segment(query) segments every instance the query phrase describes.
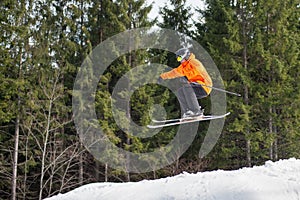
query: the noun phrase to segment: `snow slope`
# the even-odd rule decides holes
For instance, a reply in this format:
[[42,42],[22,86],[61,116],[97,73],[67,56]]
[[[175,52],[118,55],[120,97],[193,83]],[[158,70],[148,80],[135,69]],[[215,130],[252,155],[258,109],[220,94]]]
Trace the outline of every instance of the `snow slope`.
[[165,178],[157,180],[149,180],[133,183],[96,183],[83,186],[65,194],[60,194],[46,200],[300,200],[300,160],[292,158],[287,160],[281,160],[277,162],[267,161],[264,166],[259,166],[251,168],[244,168],[234,171],[224,171],[222,170],[192,174],[185,173],[172,177]]

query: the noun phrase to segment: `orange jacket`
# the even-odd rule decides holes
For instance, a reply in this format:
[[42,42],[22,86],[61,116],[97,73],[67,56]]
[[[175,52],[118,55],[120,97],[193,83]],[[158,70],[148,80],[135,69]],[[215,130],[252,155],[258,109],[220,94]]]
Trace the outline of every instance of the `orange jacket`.
[[[192,52],[188,60],[182,63],[176,68],[168,72],[162,74],[159,76],[163,79],[169,79],[186,76],[189,82],[197,82],[200,84],[206,85],[208,86],[212,86],[212,82],[211,78],[204,67],[200,61],[196,59],[194,54]],[[207,93],[209,95],[212,89],[208,87],[203,86],[203,88]]]

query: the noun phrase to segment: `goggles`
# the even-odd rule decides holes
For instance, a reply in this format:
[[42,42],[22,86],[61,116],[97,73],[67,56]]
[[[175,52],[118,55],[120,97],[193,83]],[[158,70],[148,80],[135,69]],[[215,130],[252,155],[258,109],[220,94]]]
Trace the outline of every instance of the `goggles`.
[[178,56],[177,59],[178,62],[180,62],[184,59],[180,56]]

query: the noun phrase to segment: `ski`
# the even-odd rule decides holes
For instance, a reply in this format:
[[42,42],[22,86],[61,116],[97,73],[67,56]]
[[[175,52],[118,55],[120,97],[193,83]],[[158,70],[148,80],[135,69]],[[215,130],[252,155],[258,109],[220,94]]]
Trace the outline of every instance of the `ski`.
[[[179,118],[164,120],[158,120],[152,119],[152,122],[155,123],[167,123],[180,121],[191,120],[197,119],[200,117],[190,117],[186,118]],[[201,116],[201,118],[205,118],[205,119],[209,118],[213,118],[217,117],[217,119],[220,118],[224,117],[230,114],[230,112],[227,113],[223,115],[205,115]]]
[[174,119],[164,120],[160,121],[158,120],[154,120],[152,121],[156,124],[151,124],[146,127],[151,128],[159,128],[171,126],[178,125],[195,122],[204,121],[212,120],[217,119],[223,118],[230,114],[230,112],[227,113],[222,115],[205,115],[198,117],[191,118],[187,118],[181,119],[183,118]]

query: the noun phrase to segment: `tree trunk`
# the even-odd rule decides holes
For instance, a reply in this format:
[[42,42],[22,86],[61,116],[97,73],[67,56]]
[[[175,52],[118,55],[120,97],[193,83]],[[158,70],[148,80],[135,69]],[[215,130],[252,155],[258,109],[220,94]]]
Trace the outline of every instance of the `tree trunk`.
[[[246,73],[248,71],[247,48],[247,24],[245,10],[243,3],[241,5],[242,26],[243,44],[243,65],[245,69]],[[246,137],[246,146],[247,162],[247,166],[251,167],[251,142],[249,138],[250,137]],[[246,106],[247,108],[249,104],[249,89],[245,82],[244,89],[244,102]],[[250,132],[249,128],[247,125],[246,128],[245,132],[246,136],[249,136]]]
[[[82,185],[84,180],[84,174],[83,176],[84,172],[84,165],[83,154],[85,153],[80,153],[79,160],[79,181],[80,185]],[[81,147],[81,149],[83,149],[82,144],[80,145]]]
[[108,165],[109,164],[105,163],[105,182],[108,182]]
[[50,131],[49,133],[50,129],[51,118],[52,108],[53,100],[51,96],[51,99],[49,101],[48,113],[47,120],[47,124],[45,132],[45,138],[43,146],[42,158],[41,167],[40,187],[39,196],[39,200],[42,200],[42,197],[44,185],[45,168],[46,166],[46,158],[48,142]]
[[24,200],[28,198],[26,198],[27,194],[27,171],[28,165],[27,167],[28,160],[28,156],[29,140],[29,133],[26,138],[25,151],[25,163],[24,170],[25,168],[24,173],[24,178],[23,182],[24,180],[23,186],[24,190],[23,197]]
[[[12,184],[12,188],[11,195],[12,193],[11,199],[14,200],[17,198],[17,191],[16,193],[17,185],[17,181],[18,169],[17,171],[18,163],[18,158],[19,142],[20,126],[20,122],[21,104],[21,99],[20,95],[21,91],[19,87],[17,97],[17,110],[15,126],[15,134],[14,138],[15,144],[14,143],[13,161]],[[19,78],[21,81],[22,77],[22,48],[20,48],[21,54],[20,53],[19,68]]]
[[[269,132],[271,138],[273,134],[273,123],[272,110],[272,106],[270,106],[269,111],[269,116],[270,114],[269,119]],[[273,154],[273,143],[272,138],[270,142],[269,153],[269,159],[272,160],[274,159]]]
[[274,160],[277,161],[278,159],[278,144],[277,133],[278,135],[277,131],[277,127],[275,124],[274,129],[275,138],[274,143]]
[[12,184],[12,194],[11,198],[12,200],[16,200],[16,196],[17,196],[16,192],[17,186],[17,173],[18,159],[18,155],[19,139],[20,121],[20,113],[19,115],[20,109],[20,96],[18,96],[18,111],[16,120],[15,125],[15,133],[14,140],[15,142],[13,156],[13,167]]

